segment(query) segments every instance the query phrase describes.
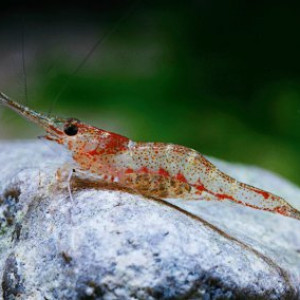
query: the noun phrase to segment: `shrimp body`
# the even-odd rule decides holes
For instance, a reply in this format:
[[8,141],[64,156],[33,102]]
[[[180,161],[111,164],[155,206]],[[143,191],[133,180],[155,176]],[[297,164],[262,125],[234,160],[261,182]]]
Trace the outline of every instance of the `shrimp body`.
[[75,119],[50,118],[33,111],[13,101],[0,92],[0,102],[16,111],[23,116],[38,124],[46,130],[47,134],[45,138],[63,145],[71,152],[76,166],[82,170],[99,176],[107,183],[117,183],[144,195],[163,199],[174,198],[180,198],[186,200],[211,200],[222,201],[227,200],[242,205],[279,214],[300,220],[300,213],[282,198],[273,194],[237,181],[219,170],[202,155],[194,150],[182,146],[170,144],[134,142],[126,137],[85,124]]
[[116,182],[133,189],[144,195],[153,196],[165,199],[170,198],[179,198],[187,200],[215,200],[222,201],[226,200],[257,209],[268,211],[300,219],[300,215],[298,211],[291,206],[282,198],[271,193],[237,181],[219,170],[202,155],[196,151],[179,145],[156,143],[150,143],[134,142],[123,137],[125,143],[123,148],[115,152],[108,147],[106,151],[101,147],[97,148],[92,151],[82,151],[85,147],[75,150],[74,160],[84,168],[93,173],[104,176],[107,181]]

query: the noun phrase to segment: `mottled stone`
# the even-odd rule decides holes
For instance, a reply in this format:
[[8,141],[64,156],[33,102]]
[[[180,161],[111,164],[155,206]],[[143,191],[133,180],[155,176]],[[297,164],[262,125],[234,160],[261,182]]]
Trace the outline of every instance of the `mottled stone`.
[[[0,143],[0,277],[0,294],[3,299],[243,299],[300,299],[300,222],[286,217],[239,206],[228,202],[207,202],[175,200],[171,202],[195,215],[198,219],[150,199],[120,191],[86,189],[73,191],[74,203],[70,198],[66,188],[57,183],[56,170],[70,158],[60,147],[42,141],[32,142],[23,142]],[[263,170],[247,166],[229,164],[211,159],[217,165],[235,178],[278,194],[284,197],[293,205],[300,207],[300,190],[283,179]]]

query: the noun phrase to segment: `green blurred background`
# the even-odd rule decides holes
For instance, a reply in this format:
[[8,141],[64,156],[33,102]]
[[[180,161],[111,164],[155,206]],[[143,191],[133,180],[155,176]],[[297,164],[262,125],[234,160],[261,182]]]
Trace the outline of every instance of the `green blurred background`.
[[[109,1],[99,1],[96,5],[52,2],[46,3],[14,1],[5,5],[1,13],[0,30],[0,75],[1,89],[12,97],[38,110],[48,112],[52,106],[52,113],[61,116],[73,116],[105,129],[115,131],[136,140],[153,141],[182,144],[208,155],[231,161],[257,165],[276,172],[299,184],[300,152],[300,113],[299,6],[296,1],[204,1]],[[0,139],[32,138],[41,133],[39,129],[0,107]],[[80,70],[74,75],[76,69],[96,42],[104,36],[103,40]],[[22,39],[26,66],[27,98],[24,91],[24,72],[22,68]],[[59,93],[57,103],[53,103]]]

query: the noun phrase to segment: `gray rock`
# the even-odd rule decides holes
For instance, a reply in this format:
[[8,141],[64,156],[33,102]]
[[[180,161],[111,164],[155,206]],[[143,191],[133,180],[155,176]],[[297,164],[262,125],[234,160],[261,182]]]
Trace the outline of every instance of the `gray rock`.
[[[0,276],[1,280],[0,293],[3,299],[243,299],[300,299],[300,222],[278,215],[254,210],[225,202],[202,202],[177,200],[172,203],[196,215],[196,219],[173,208],[143,197],[120,191],[98,190],[89,189],[73,191],[74,204],[70,199],[66,188],[58,186],[55,170],[70,158],[60,147],[42,141],[32,142],[9,142],[0,144]],[[211,159],[223,170],[240,180],[266,189],[285,197],[294,205],[300,207],[300,190],[283,179],[257,168],[228,164]]]

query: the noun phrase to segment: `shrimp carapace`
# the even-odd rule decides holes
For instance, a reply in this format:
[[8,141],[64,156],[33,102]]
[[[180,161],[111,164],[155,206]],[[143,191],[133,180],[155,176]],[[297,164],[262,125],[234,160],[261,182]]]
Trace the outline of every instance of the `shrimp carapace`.
[[117,183],[122,186],[132,189],[144,195],[165,199],[172,198],[180,198],[184,200],[206,200],[229,201],[253,208],[280,214],[300,220],[300,213],[282,198],[271,193],[237,181],[219,170],[202,155],[194,150],[182,146],[170,144],[134,142],[124,136],[94,127],[83,123],[76,119],[65,119],[45,116],[15,102],[4,94],[0,92],[0,102],[31,121],[41,126],[47,133],[45,138],[63,145],[71,152],[77,168],[97,176],[107,183]]

